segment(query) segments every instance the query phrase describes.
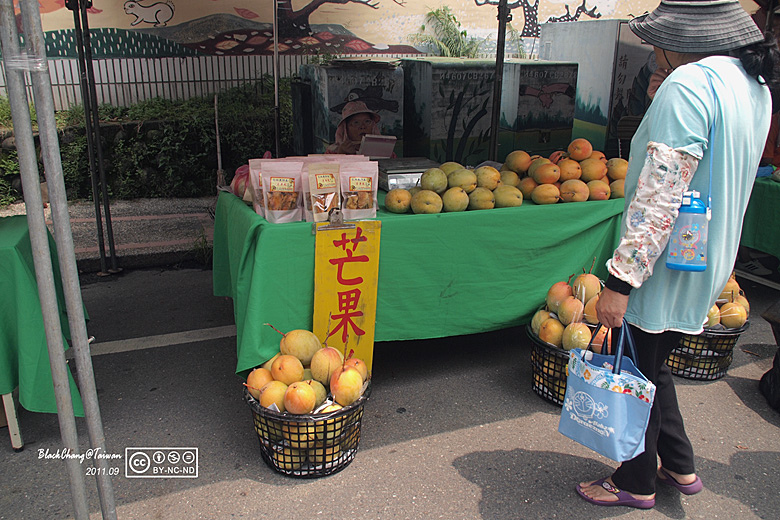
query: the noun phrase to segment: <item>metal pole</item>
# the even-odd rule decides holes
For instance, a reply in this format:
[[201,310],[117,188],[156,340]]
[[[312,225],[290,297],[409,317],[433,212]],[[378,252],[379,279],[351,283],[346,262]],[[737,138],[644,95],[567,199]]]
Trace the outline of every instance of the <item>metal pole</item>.
[[491,120],[491,124],[489,158],[492,161],[497,161],[498,151],[498,137],[500,118],[502,91],[506,30],[507,23],[512,20],[511,14],[507,4],[507,0],[500,0],[498,8],[498,19],[499,23],[496,53],[496,67],[493,94],[493,99]]
[[[45,43],[37,0],[24,0],[21,4],[22,19],[25,29],[28,54],[41,66],[30,71],[31,75],[45,170],[50,199],[62,281],[71,335],[79,377],[80,386],[91,447],[99,453],[106,453],[105,441],[90,354],[73,241],[64,182],[54,110],[54,104],[45,49]],[[97,469],[97,484],[103,518],[116,520],[116,510],[114,494],[109,474],[108,461],[103,457],[92,457],[92,463]],[[60,342],[59,352],[64,368],[64,350]],[[52,299],[52,307],[56,310],[56,299]]]
[[[34,263],[51,368],[61,436],[65,450],[71,454],[77,455],[79,451],[76,425],[71,398],[50,253],[47,230],[44,217],[36,152],[23,74],[32,67],[41,68],[47,75],[46,61],[28,60],[21,55],[12,0],[0,0],[0,46],[5,64],[7,87],[21,174]],[[68,458],[64,461],[69,480],[76,519],[88,519],[87,495],[83,469],[76,458]],[[41,106],[36,106],[40,118],[45,109]],[[35,1],[35,12],[39,17],[37,5]]]
[[215,131],[216,139],[217,165],[217,192],[219,192],[219,188],[225,185],[226,181],[224,171],[222,166],[221,147],[218,112],[218,96],[216,93],[214,97]]
[[75,37],[78,54],[78,60],[80,79],[80,86],[82,97],[86,132],[88,161],[92,187],[93,200],[95,208],[96,227],[100,264],[100,272],[107,274],[106,256],[103,229],[103,221],[100,203],[100,191],[94,149],[95,145],[92,125],[90,95],[87,83],[86,62],[83,47],[83,38],[79,12],[78,0],[66,0],[66,7],[73,12]]
[[89,91],[97,157],[97,164],[104,210],[111,265],[109,273],[114,274],[122,271],[118,266],[115,248],[108,191],[105,174],[102,147],[99,114],[97,100],[97,96],[92,58],[87,9],[92,7],[92,0],[80,0],[80,9],[84,36],[83,40]]
[[281,157],[280,144],[280,135],[281,131],[280,116],[279,89],[279,54],[278,50],[279,46],[278,23],[278,0],[274,0],[273,26],[274,50],[273,71],[275,104],[274,109],[275,144],[275,150],[277,158]]

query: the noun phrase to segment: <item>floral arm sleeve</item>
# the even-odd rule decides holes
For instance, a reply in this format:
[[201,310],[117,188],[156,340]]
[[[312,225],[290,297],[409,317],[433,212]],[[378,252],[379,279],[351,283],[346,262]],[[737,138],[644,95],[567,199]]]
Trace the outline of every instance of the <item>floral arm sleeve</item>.
[[640,173],[635,193],[626,211],[626,231],[612,257],[607,263],[608,270],[611,275],[637,288],[652,274],[654,265],[667,244],[682,201],[683,194],[687,189],[699,162],[697,158],[685,152],[676,150],[664,144],[649,142],[644,165]]

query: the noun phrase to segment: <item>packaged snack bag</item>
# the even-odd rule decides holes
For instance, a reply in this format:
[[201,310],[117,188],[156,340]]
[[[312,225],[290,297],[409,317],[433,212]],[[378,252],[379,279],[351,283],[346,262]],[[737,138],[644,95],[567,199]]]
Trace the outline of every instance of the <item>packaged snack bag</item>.
[[355,161],[341,162],[340,173],[341,195],[341,207],[345,220],[376,218],[378,177],[378,163],[374,161],[359,162]]
[[281,223],[302,221],[303,215],[302,179],[303,162],[292,161],[263,160],[261,164],[261,175],[266,219],[272,223]]
[[308,177],[310,189],[310,203],[314,222],[323,222],[328,220],[330,210],[334,208],[340,207],[339,163],[331,162],[324,163],[312,163],[308,164]]
[[262,159],[249,159],[249,182],[248,191],[251,190],[253,197],[253,207],[256,213],[265,219],[265,211],[261,175],[261,167]]

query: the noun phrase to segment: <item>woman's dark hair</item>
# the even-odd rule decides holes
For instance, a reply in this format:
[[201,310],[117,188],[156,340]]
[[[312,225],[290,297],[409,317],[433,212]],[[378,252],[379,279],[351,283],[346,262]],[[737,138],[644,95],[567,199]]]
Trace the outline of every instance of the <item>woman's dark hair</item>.
[[780,51],[775,36],[771,31],[766,31],[764,41],[732,51],[732,56],[737,57],[741,62],[747,74],[757,79],[759,82],[767,84],[773,92],[780,89]]

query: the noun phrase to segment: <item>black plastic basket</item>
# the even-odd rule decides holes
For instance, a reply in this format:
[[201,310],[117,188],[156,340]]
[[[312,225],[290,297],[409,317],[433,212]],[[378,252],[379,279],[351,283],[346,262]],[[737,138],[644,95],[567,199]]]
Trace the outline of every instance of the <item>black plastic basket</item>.
[[287,476],[303,478],[315,478],[329,475],[340,471],[352,462],[358,449],[364,407],[371,389],[370,381],[362,396],[355,402],[347,406],[328,413],[306,414],[293,414],[277,412],[264,407],[249,394],[248,390],[244,387],[244,398],[252,412],[254,427],[258,436],[262,458],[273,469]]
[[740,335],[747,329],[749,324],[745,323],[742,327],[735,329],[705,329],[700,335],[682,335],[678,347],[673,349],[666,361],[673,374],[680,377],[697,380],[714,380],[723,377],[726,373],[733,360],[733,350]]
[[569,359],[569,352],[553,346],[542,340],[533,332],[528,324],[526,330],[527,334],[532,341],[533,346],[531,354],[531,360],[533,379],[533,389],[536,394],[545,399],[559,405],[563,405],[566,389],[567,367]]

